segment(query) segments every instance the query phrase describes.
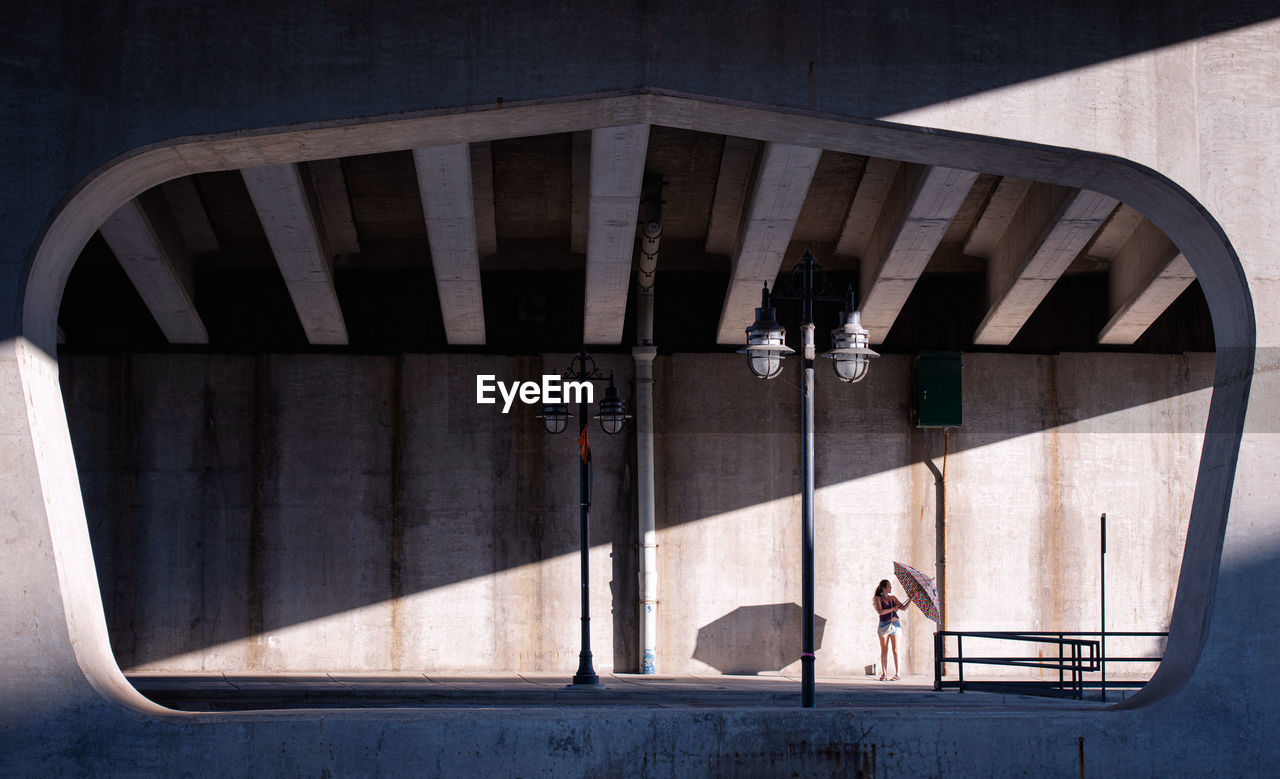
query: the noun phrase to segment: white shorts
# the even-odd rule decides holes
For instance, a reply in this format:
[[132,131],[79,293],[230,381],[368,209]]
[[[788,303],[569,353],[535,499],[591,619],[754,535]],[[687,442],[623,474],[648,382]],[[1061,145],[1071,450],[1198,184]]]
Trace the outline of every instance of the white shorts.
[[902,632],[902,628],[899,619],[894,620],[880,624],[877,631],[879,636],[896,636]]

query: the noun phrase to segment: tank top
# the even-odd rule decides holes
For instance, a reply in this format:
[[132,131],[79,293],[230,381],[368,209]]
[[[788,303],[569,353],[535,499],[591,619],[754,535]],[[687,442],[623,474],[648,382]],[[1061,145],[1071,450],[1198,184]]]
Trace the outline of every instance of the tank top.
[[[887,614],[879,614],[879,620],[881,624],[885,624],[899,618],[898,617],[896,607],[895,610]],[[888,606],[888,599],[893,596],[880,596],[879,599],[880,606],[877,608],[884,608]]]

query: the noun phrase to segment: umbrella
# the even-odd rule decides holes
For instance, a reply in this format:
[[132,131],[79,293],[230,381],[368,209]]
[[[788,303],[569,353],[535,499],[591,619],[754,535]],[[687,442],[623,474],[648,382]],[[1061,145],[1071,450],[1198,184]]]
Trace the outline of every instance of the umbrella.
[[916,604],[927,617],[940,624],[941,618],[938,606],[939,602],[936,587],[932,578],[911,567],[894,561],[894,573],[912,602]]

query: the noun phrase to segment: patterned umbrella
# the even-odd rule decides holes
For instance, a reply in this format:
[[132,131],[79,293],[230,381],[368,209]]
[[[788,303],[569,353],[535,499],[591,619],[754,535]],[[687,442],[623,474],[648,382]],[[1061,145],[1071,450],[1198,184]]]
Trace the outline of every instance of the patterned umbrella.
[[909,566],[894,561],[894,573],[912,602],[916,604],[927,617],[940,624],[941,618],[938,607],[938,597],[936,588],[932,578]]

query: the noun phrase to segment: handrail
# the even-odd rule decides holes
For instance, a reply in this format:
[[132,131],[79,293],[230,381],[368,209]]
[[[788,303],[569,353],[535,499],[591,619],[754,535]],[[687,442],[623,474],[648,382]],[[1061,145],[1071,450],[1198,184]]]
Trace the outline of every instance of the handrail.
[[[1058,683],[1028,681],[982,682],[995,686],[1041,689],[1050,684],[1059,692],[1069,689],[1073,698],[1082,699],[1085,686],[1098,687],[1105,702],[1107,686],[1105,668],[1107,662],[1160,662],[1163,657],[1105,657],[1101,648],[1101,633],[1096,631],[935,631],[934,654],[935,681],[934,689],[940,691],[946,686],[956,686],[962,694],[965,688],[964,665],[996,665],[1058,670]],[[972,638],[1058,644],[1058,657],[984,656],[964,656],[963,639]],[[1148,631],[1106,631],[1107,637],[1167,638],[1168,632]],[[943,663],[956,662],[958,678],[955,682],[943,681],[942,676]],[[945,655],[945,637],[955,637],[957,652],[953,658]],[[1085,682],[1084,673],[1102,672],[1101,682]],[[1094,640],[1082,637],[1099,637]]]

